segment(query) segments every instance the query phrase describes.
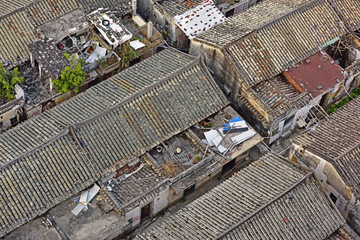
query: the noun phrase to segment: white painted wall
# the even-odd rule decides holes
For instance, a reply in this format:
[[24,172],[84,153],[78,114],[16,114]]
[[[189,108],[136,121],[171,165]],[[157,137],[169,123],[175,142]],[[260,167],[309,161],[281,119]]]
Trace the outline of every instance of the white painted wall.
[[157,197],[155,197],[153,207],[153,213],[154,215],[158,213],[162,210],[166,208],[168,205],[169,188],[168,186],[165,190],[161,191]]

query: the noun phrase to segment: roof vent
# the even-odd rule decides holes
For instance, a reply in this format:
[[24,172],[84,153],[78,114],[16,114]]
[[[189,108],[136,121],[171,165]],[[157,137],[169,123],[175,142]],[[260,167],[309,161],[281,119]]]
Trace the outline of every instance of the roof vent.
[[306,59],[306,63],[310,63],[311,62],[310,59]]
[[322,69],[322,66],[320,65],[317,67],[320,69]]
[[330,64],[334,64],[334,60],[332,60],[331,59]]
[[323,89],[323,86],[321,84],[317,86],[317,88],[318,90]]
[[337,78],[335,79],[337,83],[341,82],[339,81],[341,80]]

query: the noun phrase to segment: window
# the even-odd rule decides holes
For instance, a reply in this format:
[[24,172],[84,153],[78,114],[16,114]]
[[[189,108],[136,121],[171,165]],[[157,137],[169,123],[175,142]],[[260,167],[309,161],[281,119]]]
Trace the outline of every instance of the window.
[[337,199],[337,197],[332,193],[330,193],[330,197],[334,204],[336,203]]
[[4,128],[3,127],[3,122],[0,122],[0,129]]
[[183,198],[184,198],[189,195],[195,191],[195,184],[192,184],[192,185],[184,190]]
[[14,117],[10,119],[11,125],[13,128],[18,122],[17,117]]

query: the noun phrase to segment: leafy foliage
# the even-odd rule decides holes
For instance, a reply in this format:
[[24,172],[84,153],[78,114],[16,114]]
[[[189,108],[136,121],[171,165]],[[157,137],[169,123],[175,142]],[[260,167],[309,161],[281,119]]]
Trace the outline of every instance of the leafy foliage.
[[63,93],[64,93],[70,90],[74,90],[76,94],[78,91],[78,86],[84,83],[87,75],[83,68],[86,62],[82,59],[77,59],[73,57],[72,56],[71,58],[69,54],[64,53],[64,55],[69,62],[69,66],[66,66],[64,70],[62,70],[60,78],[58,79],[53,80],[54,86],[54,87],[58,92]]
[[5,70],[2,64],[0,62],[0,96],[4,98],[8,101],[12,100],[14,98],[15,94],[14,86],[17,84],[21,84],[23,82],[23,78],[18,76],[19,74],[18,68],[16,68],[12,71]]
[[351,94],[340,101],[336,104],[331,106],[330,108],[326,110],[327,114],[329,114],[335,111],[339,108],[351,101],[353,99],[359,96],[360,94],[360,86],[354,89]]

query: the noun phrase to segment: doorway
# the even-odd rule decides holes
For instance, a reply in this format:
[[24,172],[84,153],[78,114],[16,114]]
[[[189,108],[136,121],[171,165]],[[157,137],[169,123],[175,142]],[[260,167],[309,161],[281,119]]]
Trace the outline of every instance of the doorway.
[[141,221],[145,220],[149,218],[150,218],[150,203],[146,205],[141,208]]

